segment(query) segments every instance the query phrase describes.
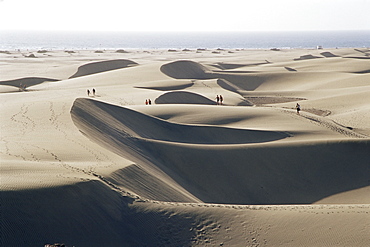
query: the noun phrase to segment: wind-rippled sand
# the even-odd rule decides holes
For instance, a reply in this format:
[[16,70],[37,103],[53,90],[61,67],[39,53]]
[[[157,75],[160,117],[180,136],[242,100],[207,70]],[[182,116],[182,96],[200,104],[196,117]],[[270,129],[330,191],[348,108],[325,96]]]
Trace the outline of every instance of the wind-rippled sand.
[[[1,158],[1,246],[42,246],[47,243],[63,242],[68,246],[370,246],[370,49],[286,50],[130,50],[126,52],[104,51],[66,51],[0,52]],[[218,95],[223,95],[223,104],[215,102]],[[303,108],[298,115],[295,109],[297,103]],[[152,105],[144,104],[150,98]]]

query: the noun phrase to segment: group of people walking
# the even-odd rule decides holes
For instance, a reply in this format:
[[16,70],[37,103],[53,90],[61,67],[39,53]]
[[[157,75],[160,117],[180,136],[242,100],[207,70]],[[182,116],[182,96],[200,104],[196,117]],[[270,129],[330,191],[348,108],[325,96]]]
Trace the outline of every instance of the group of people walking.
[[[93,88],[92,91],[92,96],[95,96],[96,92],[95,88]],[[89,97],[91,93],[89,89],[87,89],[87,94]]]
[[216,95],[216,101],[217,105],[222,105],[223,101],[223,99],[222,95]]
[[[222,95],[216,95],[216,101],[217,105],[221,105],[223,104],[223,100],[224,100]],[[92,94],[92,96],[95,96],[96,95],[96,91],[95,88],[93,88],[91,93],[89,89],[87,89],[87,95],[90,96]],[[301,107],[299,103],[298,104],[297,102],[296,107],[297,114],[300,114]],[[151,105],[152,103],[151,99],[146,99],[145,101],[145,105]]]

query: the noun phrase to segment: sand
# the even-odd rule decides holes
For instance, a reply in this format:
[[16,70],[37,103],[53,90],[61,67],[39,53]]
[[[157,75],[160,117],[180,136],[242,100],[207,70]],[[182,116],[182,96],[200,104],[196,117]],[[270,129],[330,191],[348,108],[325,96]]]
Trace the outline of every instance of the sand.
[[[370,49],[346,49],[232,50],[128,50],[124,52],[107,51],[12,51],[0,53],[1,150],[0,246],[43,246],[47,244],[62,243],[71,246],[370,246]],[[223,95],[223,104],[216,102],[216,95]],[[298,102],[302,109],[298,115],[295,107]],[[150,98],[152,105],[144,104]]]

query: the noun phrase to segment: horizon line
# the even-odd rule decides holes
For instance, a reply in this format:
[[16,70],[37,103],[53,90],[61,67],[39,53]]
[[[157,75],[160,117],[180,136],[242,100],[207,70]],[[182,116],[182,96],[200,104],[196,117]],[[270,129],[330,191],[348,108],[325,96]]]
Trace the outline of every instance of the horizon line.
[[370,31],[370,29],[343,29],[339,30],[339,29],[315,30],[180,30],[182,31],[174,30],[63,30],[47,30],[39,29],[41,30],[34,29],[30,30],[22,29],[0,29],[0,32],[96,32],[100,32],[133,33],[246,33],[250,33],[255,32],[253,33],[273,32],[277,33],[282,32],[345,32]]

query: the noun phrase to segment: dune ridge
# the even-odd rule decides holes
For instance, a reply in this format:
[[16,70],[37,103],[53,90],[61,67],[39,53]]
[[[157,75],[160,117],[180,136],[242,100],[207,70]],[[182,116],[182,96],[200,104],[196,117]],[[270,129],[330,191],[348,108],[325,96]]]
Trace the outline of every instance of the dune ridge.
[[[198,144],[229,144],[252,143],[259,143],[277,140],[290,136],[285,133],[257,130],[238,129],[210,126],[185,125],[169,122],[128,109],[90,99],[81,98],[76,100],[71,110],[73,120],[87,122],[100,121],[94,125],[101,127],[105,125],[116,132],[118,136],[126,136],[132,138],[139,138],[152,139],[161,141]],[[144,122],[152,128],[143,128],[136,123]],[[105,120],[110,118],[110,122]]]

